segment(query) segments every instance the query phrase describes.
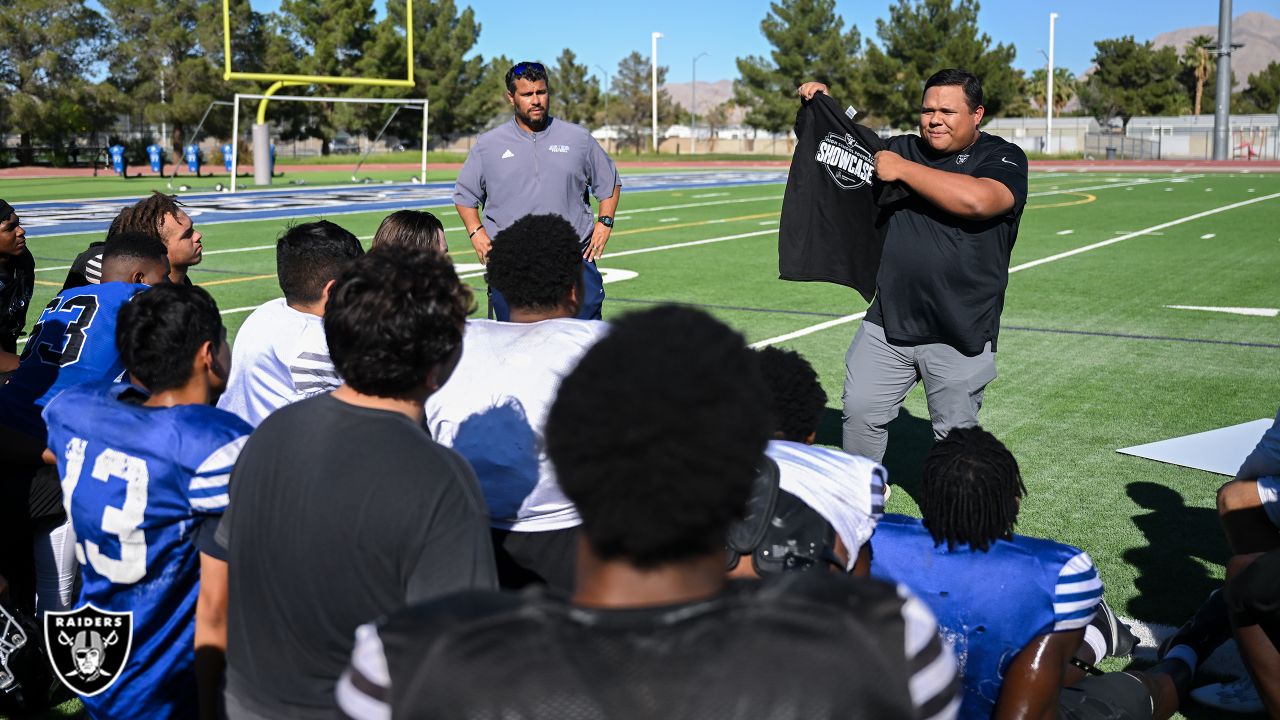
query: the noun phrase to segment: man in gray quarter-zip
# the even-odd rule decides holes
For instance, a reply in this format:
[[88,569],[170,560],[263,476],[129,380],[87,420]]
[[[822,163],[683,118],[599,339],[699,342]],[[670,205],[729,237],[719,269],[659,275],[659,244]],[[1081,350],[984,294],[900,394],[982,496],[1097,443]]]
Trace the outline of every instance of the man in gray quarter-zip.
[[[453,195],[455,206],[481,263],[486,262],[492,238],[520,218],[532,214],[557,214],[568,220],[582,240],[584,284],[583,301],[577,317],[584,319],[600,319],[605,294],[596,261],[601,257],[611,231],[622,185],[613,161],[585,127],[549,116],[549,89],[546,69],[540,63],[522,62],[512,67],[506,74],[507,99],[515,112],[512,120],[479,136],[471,149],[456,182]],[[489,297],[497,320],[509,320],[509,309],[499,293],[490,288]],[[599,202],[600,216],[593,215],[587,194],[594,195]]]

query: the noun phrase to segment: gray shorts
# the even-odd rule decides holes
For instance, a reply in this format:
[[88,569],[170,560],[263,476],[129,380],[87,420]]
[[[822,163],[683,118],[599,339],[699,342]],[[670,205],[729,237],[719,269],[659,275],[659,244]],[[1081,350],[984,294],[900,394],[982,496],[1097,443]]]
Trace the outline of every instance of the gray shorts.
[[1076,684],[1062,689],[1059,699],[1060,716],[1066,720],[1150,720],[1153,716],[1153,700],[1145,684],[1136,676],[1123,672],[1114,672],[1101,675],[1087,676]]

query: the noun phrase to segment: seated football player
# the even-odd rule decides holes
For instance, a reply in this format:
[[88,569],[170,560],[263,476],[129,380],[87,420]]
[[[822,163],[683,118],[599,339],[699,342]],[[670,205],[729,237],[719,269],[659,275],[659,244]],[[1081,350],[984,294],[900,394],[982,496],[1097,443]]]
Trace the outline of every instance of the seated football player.
[[[107,234],[108,239],[120,233],[137,232],[148,234],[157,238],[166,246],[170,265],[169,278],[171,282],[190,285],[189,269],[202,261],[202,234],[195,229],[192,219],[175,196],[153,191],[152,195],[122,209],[112,223]],[[93,243],[75,258],[64,282],[63,291],[77,287],[103,282],[104,243],[99,241]]]
[[18,367],[17,340],[23,331],[35,282],[34,269],[34,259],[26,244],[25,232],[16,209],[0,198],[0,384]]
[[832,566],[862,576],[869,574],[870,540],[879,518],[883,515],[887,470],[876,462],[831,448],[815,446],[818,426],[827,398],[811,365],[799,353],[768,346],[757,352],[769,395],[773,433],[765,453],[778,469],[779,479],[774,519],[749,558],[742,558],[731,571],[733,577],[747,577],[779,569],[803,569]]
[[227,565],[213,538],[218,519],[227,506],[230,472],[252,428],[234,415],[211,407],[226,381],[230,351],[217,306],[207,292],[197,287],[163,284],[141,293],[120,309],[116,327],[117,344],[131,383],[91,383],[70,388],[51,401],[45,411],[50,443],[63,479],[63,499],[74,530],[76,554],[82,565],[82,586],[76,607],[92,604],[101,610],[132,613],[132,637],[127,660],[106,689],[81,698],[93,718],[214,717],[226,630]]
[[337,388],[340,380],[331,360],[324,332],[323,316],[330,289],[341,271],[364,252],[359,240],[350,232],[330,221],[322,221],[290,226],[278,239],[276,250],[277,274],[284,297],[264,303],[250,314],[235,337],[231,379],[217,406],[236,414],[255,427],[268,415],[283,406]]
[[1227,566],[1225,587],[1213,593],[1192,619],[1161,645],[1162,655],[1180,643],[1190,645],[1204,658],[1233,635],[1250,675],[1231,682],[1215,683],[1194,689],[1190,695],[1200,703],[1228,711],[1250,713],[1269,712],[1274,718],[1280,716],[1280,543],[1280,414],[1241,466],[1234,479],[1218,490],[1217,503],[1220,522],[1233,555]]
[[485,501],[470,466],[458,453],[435,442],[424,427],[424,404],[449,379],[461,352],[466,317],[474,307],[472,294],[443,253],[423,248],[386,247],[355,259],[340,275],[330,293],[324,320],[328,348],[343,383],[335,390],[278,409],[258,426],[242,452],[235,470],[230,509],[220,524],[217,539],[228,548],[232,579],[229,587],[226,707],[229,718],[332,718],[336,713],[335,686],[349,658],[358,626],[414,603],[465,590],[497,587]]
[[392,213],[382,220],[371,242],[371,249],[393,245],[407,247],[424,247],[436,249],[443,253],[447,253],[448,249],[443,225],[439,219],[430,212],[413,210],[401,210]]
[[340,707],[350,717],[518,717],[528,720],[583,718],[919,718],[952,717],[955,711],[956,667],[925,606],[896,585],[829,572],[785,572],[766,580],[730,581],[725,570],[725,537],[730,524],[741,519],[771,428],[758,361],[739,334],[699,310],[663,307],[622,316],[564,379],[546,422],[546,442],[562,488],[582,516],[574,590],[568,599],[540,587],[519,593],[469,592],[408,608],[379,623],[363,626],[337,693]]
[[1144,672],[1100,673],[1092,665],[1104,657],[1127,655],[1135,641],[1102,601],[1103,585],[1088,554],[1068,545],[1012,533],[1025,490],[1015,458],[1000,441],[980,427],[954,429],[931,449],[924,462],[920,509],[924,520],[889,513],[880,520],[873,543],[872,575],[903,583],[930,606],[960,659],[964,691],[961,718],[1169,718],[1176,709],[1197,661],[1180,650]]
[[[21,365],[0,392],[0,473],[9,476],[9,488],[25,502],[22,508],[37,543],[35,552],[38,612],[64,608],[69,601],[74,572],[74,561],[56,471],[41,459],[46,445],[46,426],[40,414],[49,401],[65,389],[81,383],[111,381],[122,376],[124,369],[115,338],[118,310],[150,284],[165,282],[169,268],[165,246],[152,236],[127,232],[113,238],[104,246],[103,283],[65,291],[54,297],[39,316],[22,355]],[[15,586],[15,601],[21,609],[30,609],[27,589],[19,583],[26,575],[20,571],[9,575]],[[4,570],[12,563],[22,561],[8,550]]]
[[426,402],[427,424],[437,441],[458,451],[471,463],[481,484],[489,511],[501,587],[516,589],[532,583],[545,584],[565,595],[571,591],[580,515],[561,490],[543,443],[543,427],[562,378],[609,329],[602,321],[577,319],[583,268],[580,240],[571,225],[558,215],[530,215],[518,220],[495,238],[486,268],[486,281],[500,292],[510,306],[510,322],[468,320],[462,357],[449,382]]

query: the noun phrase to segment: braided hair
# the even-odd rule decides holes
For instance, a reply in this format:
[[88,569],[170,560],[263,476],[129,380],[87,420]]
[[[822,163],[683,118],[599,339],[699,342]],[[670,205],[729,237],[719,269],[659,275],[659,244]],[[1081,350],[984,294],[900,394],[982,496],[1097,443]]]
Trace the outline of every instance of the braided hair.
[[113,221],[108,237],[123,232],[142,232],[159,238],[161,226],[167,216],[177,218],[183,204],[177,200],[176,196],[153,191],[152,195],[131,206],[122,209]]
[[1014,457],[1006,447],[990,433],[980,427],[954,428],[932,448],[924,461],[921,508],[925,526],[938,546],[945,540],[950,550],[959,544],[968,544],[971,550],[987,550],[997,539],[1011,539],[1019,508],[1019,501],[1027,492]]

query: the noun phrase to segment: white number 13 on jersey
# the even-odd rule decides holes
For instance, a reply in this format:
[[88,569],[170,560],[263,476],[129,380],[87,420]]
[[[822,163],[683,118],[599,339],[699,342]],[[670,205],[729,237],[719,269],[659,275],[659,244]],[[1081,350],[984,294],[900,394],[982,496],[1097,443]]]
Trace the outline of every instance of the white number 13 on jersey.
[[[120,545],[120,558],[113,558],[105,554],[98,544],[88,539],[77,541],[77,554],[81,562],[89,564],[97,572],[113,583],[131,584],[142,580],[146,573],[147,546],[144,532],[141,527],[146,509],[149,477],[145,460],[113,449],[106,449],[97,455],[93,463],[91,477],[106,484],[114,478],[127,482],[125,500],[122,507],[107,506],[103,508],[100,524],[102,531],[117,537]],[[64,500],[69,516],[74,493],[79,482],[85,458],[85,441],[74,437],[66,446],[66,474],[62,483]]]

